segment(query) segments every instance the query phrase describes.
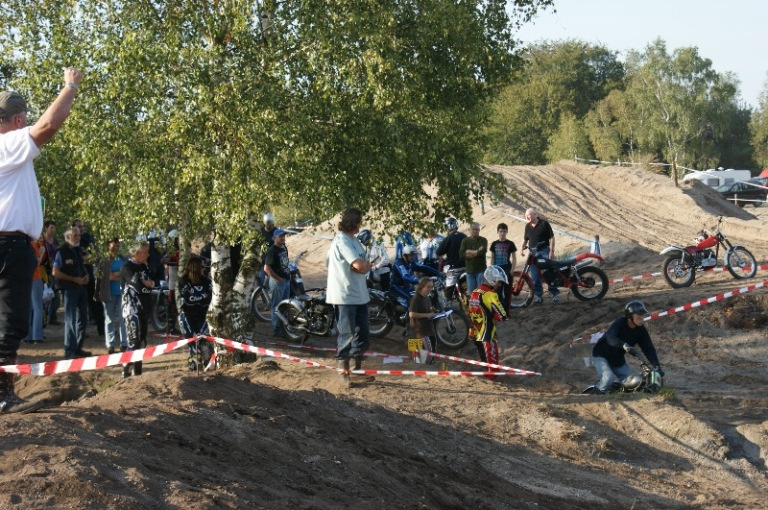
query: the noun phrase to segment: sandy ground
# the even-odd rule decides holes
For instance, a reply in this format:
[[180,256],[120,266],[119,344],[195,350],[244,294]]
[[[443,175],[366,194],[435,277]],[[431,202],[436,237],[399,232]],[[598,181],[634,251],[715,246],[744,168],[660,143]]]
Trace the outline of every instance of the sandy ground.
[[[185,354],[176,352],[146,362],[144,376],[121,380],[118,368],[45,377],[22,376],[17,386],[22,397],[47,400],[48,407],[34,414],[0,416],[4,431],[0,477],[0,508],[182,508],[327,509],[350,508],[436,509],[573,508],[764,508],[768,484],[765,461],[768,450],[767,346],[768,296],[763,289],[648,322],[667,375],[665,391],[659,395],[583,396],[579,391],[595,379],[594,369],[584,364],[592,346],[571,339],[606,327],[629,299],[642,299],[651,311],[666,310],[768,279],[766,270],[750,281],[735,280],[727,273],[700,274],[692,288],[673,290],[659,277],[612,284],[604,300],[582,303],[569,294],[562,301],[514,311],[511,320],[500,325],[501,358],[505,365],[542,372],[540,377],[499,378],[378,376],[374,382],[358,382],[350,389],[341,389],[333,371],[284,361],[264,359],[200,375],[185,371]],[[507,221],[512,241],[521,244],[524,209],[533,205],[560,231],[588,240],[599,234],[610,279],[659,271],[663,258],[657,253],[669,243],[689,243],[701,228],[713,226],[722,214],[724,233],[753,252],[760,263],[768,263],[768,207],[742,209],[722,202],[713,191],[699,186],[676,189],[668,179],[641,170],[564,164],[540,167],[495,167],[517,191],[516,198],[475,210],[486,237],[494,240],[496,223]],[[310,284],[323,285],[327,230],[288,238],[290,252],[308,251],[301,268]],[[23,362],[51,361],[62,357],[62,329],[47,328],[45,344],[22,347]],[[387,338],[372,341],[376,352],[406,354],[402,329],[395,327]],[[587,249],[588,242],[558,233],[558,253]],[[286,353],[329,364],[327,352],[284,349]],[[409,362],[383,365],[380,358],[370,358],[367,368],[421,368]],[[91,326],[86,348],[103,353],[102,341]],[[258,344],[266,346],[268,326],[259,324],[253,335]],[[477,355],[470,346],[448,354],[473,358]],[[331,338],[309,339],[310,346],[331,347]],[[447,370],[472,369],[464,363],[447,362]]]

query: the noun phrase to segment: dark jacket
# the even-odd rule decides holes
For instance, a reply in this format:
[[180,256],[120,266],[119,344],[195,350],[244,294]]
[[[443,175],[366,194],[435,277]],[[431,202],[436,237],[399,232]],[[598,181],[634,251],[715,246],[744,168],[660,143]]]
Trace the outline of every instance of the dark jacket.
[[627,318],[622,316],[615,319],[604,335],[600,338],[594,347],[592,355],[596,357],[601,357],[606,359],[611,367],[618,367],[622,366],[626,363],[623,345],[626,343],[633,347],[639,345],[642,351],[653,366],[658,366],[659,362],[656,351],[652,342],[649,334],[645,326],[638,326],[630,329]]
[[[82,251],[80,247],[71,247],[66,241],[57,249],[57,254],[61,260],[61,266],[57,268],[63,273],[72,277],[82,277],[86,275],[82,257]],[[61,279],[56,279],[57,289],[64,290],[74,289],[82,287],[81,285]]]
[[453,268],[465,267],[465,262],[460,253],[461,243],[467,236],[462,233],[457,231],[445,237],[438,247],[435,253],[438,257],[446,256],[445,263]]

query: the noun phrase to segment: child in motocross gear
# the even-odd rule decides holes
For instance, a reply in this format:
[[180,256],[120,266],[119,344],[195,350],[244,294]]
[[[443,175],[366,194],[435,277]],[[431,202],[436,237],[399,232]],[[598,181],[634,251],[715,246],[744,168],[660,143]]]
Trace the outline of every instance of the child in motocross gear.
[[432,308],[432,303],[429,296],[435,285],[430,277],[422,277],[419,281],[414,295],[410,302],[409,309],[410,324],[415,330],[416,337],[422,339],[423,349],[428,353],[426,358],[421,361],[427,364],[431,364],[434,358],[431,354],[435,352],[436,342],[436,333],[434,323],[431,319],[436,315]]
[[503,270],[497,266],[489,266],[484,273],[484,282],[473,291],[470,297],[469,307],[470,329],[469,336],[475,343],[481,361],[493,364],[498,364],[499,358],[495,321],[507,320],[508,316],[498,297],[497,290],[508,280]]
[[[198,335],[208,335],[206,316],[212,297],[212,281],[204,275],[205,269],[202,259],[193,255],[186,263],[183,274],[179,280],[179,290],[181,301],[181,312],[179,316],[179,323],[182,333],[188,338]],[[208,340],[199,340],[189,344],[190,357],[188,361],[188,369],[194,370],[198,369],[200,363],[203,367],[207,365],[213,352],[213,345]]]
[[608,329],[595,345],[592,352],[593,360],[599,379],[596,390],[601,393],[608,391],[616,380],[623,380],[632,375],[631,368],[626,364],[625,354],[637,355],[636,345],[638,345],[654,368],[663,376],[656,351],[649,334],[643,323],[644,317],[648,312],[644,305],[638,301],[633,301],[626,304],[624,308],[624,316],[616,318]]
[[[148,319],[151,308],[151,293],[155,283],[149,276],[149,269],[146,263],[149,256],[149,244],[145,241],[137,241],[132,248],[133,255],[123,266],[120,272],[122,292],[122,311],[126,327],[128,346],[127,351],[137,350],[146,346]],[[130,377],[131,371],[135,375],[142,375],[142,361],[123,364],[123,377]]]

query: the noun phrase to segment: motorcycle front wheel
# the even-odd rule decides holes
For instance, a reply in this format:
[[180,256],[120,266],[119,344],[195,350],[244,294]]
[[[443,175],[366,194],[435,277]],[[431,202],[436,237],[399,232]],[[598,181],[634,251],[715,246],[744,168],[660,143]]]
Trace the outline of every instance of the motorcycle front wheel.
[[168,323],[170,312],[170,301],[168,296],[162,292],[161,292],[155,296],[150,317],[150,321],[156,332],[162,333],[166,333],[169,325]]
[[294,342],[303,343],[308,338],[309,334],[307,331],[301,328],[301,324],[298,319],[300,311],[288,302],[278,305],[278,310],[287,320],[287,324],[283,324],[286,335]]
[[733,277],[739,279],[745,279],[754,277],[757,269],[757,264],[753,255],[745,248],[738,246],[732,249],[728,254],[725,263],[728,270]]
[[385,337],[393,327],[394,317],[393,319],[391,308],[384,303],[377,300],[376,301],[372,300],[368,305],[369,321],[369,334],[373,337]]
[[269,290],[263,286],[258,286],[251,295],[250,300],[250,308],[255,317],[262,322],[271,322],[271,296]]
[[530,278],[527,274],[523,274],[519,269],[512,272],[512,278],[510,282],[508,309],[528,307],[532,302],[534,298],[533,285]]
[[579,281],[574,283],[571,287],[572,293],[580,300],[586,301],[600,299],[607,293],[609,284],[607,276],[603,270],[594,266],[585,266],[576,270],[579,277]]
[[679,255],[667,257],[662,267],[662,273],[668,284],[674,288],[680,288],[689,287],[693,282],[695,278],[695,268],[691,265],[681,259]]
[[453,309],[453,313],[444,318],[435,321],[435,326],[437,339],[441,344],[450,349],[460,349],[469,341],[469,319],[461,310]]

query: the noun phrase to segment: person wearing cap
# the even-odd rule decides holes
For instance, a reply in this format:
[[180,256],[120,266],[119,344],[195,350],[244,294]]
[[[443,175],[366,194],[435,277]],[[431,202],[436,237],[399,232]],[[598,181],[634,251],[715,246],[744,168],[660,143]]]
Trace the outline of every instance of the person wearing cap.
[[[43,226],[41,199],[32,161],[40,154],[40,147],[50,140],[61,127],[69,115],[82,75],[76,68],[69,67],[63,70],[64,85],[56,98],[32,127],[27,125],[27,104],[23,97],[16,92],[0,91],[0,191],[0,260],[4,261],[3,269],[0,273],[0,366],[17,365],[17,353],[21,340],[28,334],[30,318],[32,279],[36,264],[36,259],[29,239],[37,238]],[[0,413],[29,412],[38,409],[42,403],[24,401],[15,394],[13,373],[0,372]]]
[[121,241],[117,236],[109,240],[107,256],[102,259],[99,266],[98,279],[98,295],[104,310],[104,321],[105,343],[108,354],[125,351],[127,344],[127,336],[121,310],[121,297],[120,272],[126,260],[120,253]]
[[290,296],[290,276],[288,268],[289,264],[288,252],[285,243],[286,232],[282,229],[275,229],[273,236],[274,241],[265,254],[263,268],[266,274],[269,278],[269,283],[271,295],[271,305],[272,311],[271,315],[272,333],[275,336],[283,336],[283,327],[276,313],[277,305]]

